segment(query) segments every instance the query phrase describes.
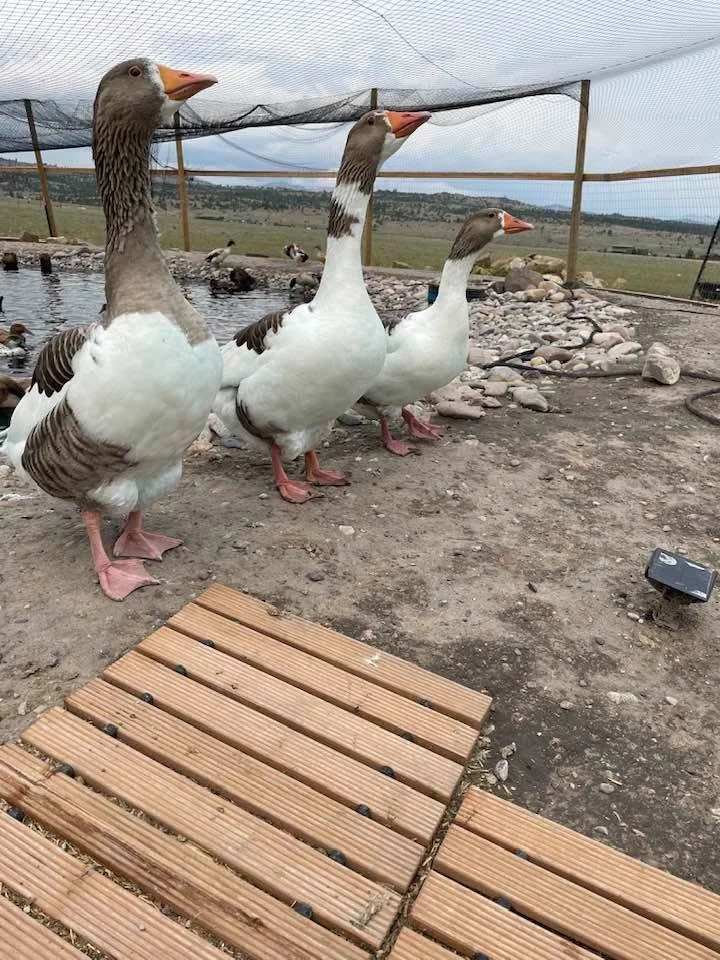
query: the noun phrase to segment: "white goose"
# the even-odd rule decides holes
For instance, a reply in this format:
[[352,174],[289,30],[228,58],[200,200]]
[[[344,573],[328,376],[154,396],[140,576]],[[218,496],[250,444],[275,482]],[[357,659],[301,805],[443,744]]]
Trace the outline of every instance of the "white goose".
[[[97,179],[107,223],[105,270],[107,308],[90,327],[67,330],[48,343],[40,354],[30,389],[16,407],[3,449],[19,472],[52,496],[77,503],[81,508],[100,585],[107,596],[118,601],[140,586],[159,582],[147,574],[141,559],[157,559],[181,541],[142,530],[141,511],[180,481],[183,452],[203,427],[222,376],[220,349],[199,314],[188,303],[170,274],[158,240],[152,205],[149,166],[151,138],[160,122],[168,123],[182,102],[216,82],[212,76],[175,71],[142,58],[118,64],[101,79],[94,105],[93,148]],[[101,542],[101,514],[130,516],[114,548],[116,556],[134,558],[111,561]]]
[[361,257],[361,237],[370,195],[378,168],[430,115],[426,113],[404,113],[376,110],[362,116],[349,133],[330,207],[326,262],[319,288],[313,300],[286,313],[273,313],[245,329],[223,348],[223,381],[213,409],[232,433],[253,437],[270,447],[275,485],[284,499],[300,504],[313,496],[310,485],[289,479],[281,461],[305,454],[306,479],[313,485],[339,485],[348,482],[342,473],[322,470],[314,450],[336,419],[372,385],[382,368],[385,354],[385,332],[364,285]]
[[437,298],[432,305],[421,311],[411,313],[397,321],[386,321],[387,349],[385,362],[377,381],[364,394],[361,403],[373,407],[379,415],[383,443],[390,452],[403,456],[413,451],[411,445],[392,437],[388,420],[402,413],[411,437],[437,441],[442,435],[439,429],[418,419],[406,405],[449,383],[466,368],[469,343],[469,315],[466,292],[468,278],[481,250],[495,237],[532,229],[532,225],[516,218],[501,209],[482,209],[468,217],[459,231],[443,269]]
[[224,248],[216,248],[208,253],[204,259],[214,267],[220,267],[230,255],[235,244],[234,240],[229,239]]

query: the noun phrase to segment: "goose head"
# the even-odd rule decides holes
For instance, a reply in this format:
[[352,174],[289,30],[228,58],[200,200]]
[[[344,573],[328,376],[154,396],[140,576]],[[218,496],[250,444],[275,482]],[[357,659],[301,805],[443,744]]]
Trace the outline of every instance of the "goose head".
[[533,229],[533,225],[519,219],[499,208],[484,208],[473,213],[463,223],[457,235],[450,253],[450,259],[464,259],[470,256],[477,256],[483,248],[495,238],[504,235],[513,234]]
[[362,116],[350,130],[337,180],[338,184],[353,182],[359,183],[363,192],[370,192],[376,174],[381,165],[400,148],[410,135],[430,118],[430,112],[400,112],[380,109],[370,111]]

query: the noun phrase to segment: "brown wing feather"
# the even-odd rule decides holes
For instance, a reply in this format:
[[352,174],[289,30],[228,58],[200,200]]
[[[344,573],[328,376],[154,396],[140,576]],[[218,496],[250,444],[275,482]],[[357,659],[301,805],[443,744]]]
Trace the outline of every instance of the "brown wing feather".
[[257,354],[262,354],[266,348],[265,339],[270,332],[276,333],[282,325],[286,311],[276,311],[268,314],[239,332],[234,339],[239,348],[243,344],[250,350],[254,350]]
[[44,346],[38,358],[33,374],[31,386],[36,385],[40,392],[49,396],[58,391],[71,380],[73,375],[72,362],[75,355],[87,340],[88,328],[78,327],[61,332]]
[[90,438],[85,435],[66,397],[33,428],[27,440],[22,457],[22,466],[39,487],[54,497],[82,502],[86,493],[122,474],[132,463],[127,456],[129,450],[122,446]]

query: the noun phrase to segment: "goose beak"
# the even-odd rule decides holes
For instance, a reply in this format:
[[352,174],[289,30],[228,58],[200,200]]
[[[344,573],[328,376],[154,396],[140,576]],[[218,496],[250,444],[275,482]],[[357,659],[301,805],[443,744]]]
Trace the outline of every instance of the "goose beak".
[[406,112],[386,111],[386,115],[396,138],[402,139],[410,135],[429,119],[431,115],[428,111],[416,112]]
[[217,83],[217,79],[210,75],[177,70],[158,64],[157,66],[166,96],[171,100],[178,101],[185,101],[201,91]]
[[517,218],[506,212],[503,212],[503,230],[505,234],[509,234],[522,232],[526,230],[534,229],[533,225]]

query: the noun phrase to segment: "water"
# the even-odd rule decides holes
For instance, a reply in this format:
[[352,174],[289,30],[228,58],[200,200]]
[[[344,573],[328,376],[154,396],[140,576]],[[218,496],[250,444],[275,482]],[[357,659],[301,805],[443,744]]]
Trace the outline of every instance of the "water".
[[[95,320],[104,301],[104,278],[102,274],[60,274],[44,277],[36,271],[22,270],[16,273],[6,272],[0,273],[0,296],[4,297],[4,313],[0,314],[0,327],[6,328],[15,322],[23,322],[33,334],[27,339],[28,354],[24,357],[0,357],[0,371],[21,377],[30,375],[42,347],[64,323],[83,325]],[[288,294],[278,290],[260,290],[245,294],[213,297],[204,283],[182,282],[182,289],[209,324],[221,346],[243,328],[271,311],[288,308]]]

